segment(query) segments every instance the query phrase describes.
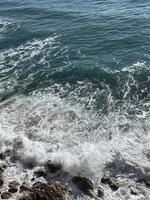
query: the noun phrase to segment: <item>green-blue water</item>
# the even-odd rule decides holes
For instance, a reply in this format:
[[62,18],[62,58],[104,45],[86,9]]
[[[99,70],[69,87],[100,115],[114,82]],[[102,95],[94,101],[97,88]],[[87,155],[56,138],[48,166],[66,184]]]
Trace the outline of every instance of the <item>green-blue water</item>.
[[[15,153],[20,163],[26,164],[28,157],[28,147],[37,165],[40,154],[43,159],[58,157],[61,161],[59,151],[64,159],[64,167],[68,172],[76,171],[84,175],[88,175],[96,180],[103,170],[108,168],[115,158],[122,168],[117,171],[113,167],[109,171],[120,174],[120,171],[130,177],[129,170],[125,170],[131,165],[131,171],[137,179],[138,173],[137,168],[141,170],[140,176],[148,176],[143,171],[150,172],[149,164],[149,143],[150,126],[149,122],[150,110],[150,2],[146,0],[77,0],[6,0],[0,0],[0,112],[0,127],[2,134],[0,150],[3,151],[11,146],[16,150],[11,152],[10,157]],[[37,155],[32,148],[42,151]],[[21,141],[22,147],[18,146],[17,140]],[[93,161],[95,165],[94,170],[90,165]],[[87,146],[90,152],[87,156]],[[66,159],[72,158],[70,162]],[[119,200],[124,198],[118,196]]]
[[[78,81],[88,81],[97,85],[94,87],[100,87],[102,83],[107,83],[111,89],[116,91],[116,98],[122,99],[123,95],[121,90],[120,85],[124,85],[128,78],[129,74],[128,70],[131,66],[138,65],[132,74],[139,85],[138,89],[134,87],[130,96],[139,95],[139,98],[148,98],[148,94],[150,90],[149,74],[150,56],[150,28],[149,24],[150,16],[150,3],[144,0],[135,2],[130,0],[126,0],[120,1],[116,0],[102,1],[56,1],[29,1],[1,0],[0,5],[0,58],[1,64],[0,81],[2,90],[1,95],[4,96],[10,93],[9,84],[11,84],[11,92],[16,93],[22,93],[35,90],[36,89],[50,86],[50,82],[62,82],[74,84]],[[40,49],[40,47],[47,38],[55,38],[51,45],[47,40]],[[127,72],[119,72],[123,68],[127,68]],[[37,40],[37,44],[34,45],[34,40]],[[35,55],[31,56],[35,49]],[[13,83],[9,83],[11,79],[13,79]],[[143,65],[142,69],[139,65]]]

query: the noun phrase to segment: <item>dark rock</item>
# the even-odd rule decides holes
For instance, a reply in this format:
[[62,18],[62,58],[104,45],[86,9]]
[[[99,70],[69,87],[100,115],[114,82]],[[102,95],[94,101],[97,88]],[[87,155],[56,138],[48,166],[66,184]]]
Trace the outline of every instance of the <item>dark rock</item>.
[[20,197],[20,199],[18,200],[33,200],[29,197],[25,196],[24,197]]
[[1,195],[1,199],[8,199],[12,197],[11,193],[9,192],[3,192]]
[[1,160],[4,159],[4,154],[2,153],[0,153],[0,158]]
[[101,198],[104,196],[104,190],[100,187],[98,187],[98,189],[97,194],[98,192],[97,196]]
[[11,193],[16,193],[18,190],[19,183],[16,181],[11,181],[9,184],[9,190],[7,190]]
[[21,193],[27,191],[28,189],[27,183],[23,182],[21,186],[20,187],[19,193],[20,192]]
[[35,181],[35,177],[32,177],[31,180],[32,182]]
[[60,182],[53,181],[51,181],[47,183],[38,182],[34,183],[26,195],[20,198],[20,200],[57,200],[70,200],[70,196],[67,188],[59,183]]
[[46,175],[46,171],[43,169],[39,169],[35,171],[34,174],[36,177],[41,177],[41,176],[45,177]]
[[115,191],[118,190],[119,186],[119,185],[116,181],[112,181],[109,185],[110,185],[111,189]]
[[101,180],[101,183],[106,184],[107,184],[111,181],[110,178],[111,177],[103,176]]
[[2,177],[0,179],[0,187],[3,185],[4,181]]
[[50,162],[52,161],[48,161],[46,164],[46,166],[47,170],[51,173],[55,173],[62,168],[61,164],[55,163]]
[[2,186],[4,182],[3,171],[3,169],[2,171],[0,167],[0,188]]
[[8,164],[4,162],[4,164],[3,162],[0,166],[0,171],[2,172],[6,171],[5,170],[8,166]]
[[93,184],[88,178],[84,177],[81,177],[77,176],[73,178],[72,181],[81,191],[82,192],[87,195],[91,197],[95,197],[94,192],[94,188]]
[[101,180],[101,183],[106,184],[108,184],[111,188],[111,189],[115,191],[118,190],[119,186],[118,182],[113,178],[111,177],[103,176]]
[[33,169],[37,164],[37,163],[36,159],[29,158],[23,162],[23,166],[28,169]]
[[0,155],[0,159],[3,160],[8,156],[9,156],[11,152],[8,148],[5,152],[1,152]]
[[131,194],[133,195],[137,195],[138,194],[136,190],[134,189],[136,188],[131,187]]
[[9,184],[9,188],[15,188],[16,186],[16,189],[19,185],[20,184],[16,181],[11,181]]
[[146,180],[145,183],[146,186],[149,187],[150,187],[150,181]]
[[11,193],[16,193],[18,190],[18,188],[13,187],[15,188],[11,188],[7,191]]
[[146,179],[142,178],[140,179],[138,179],[137,182],[145,184],[147,187],[150,187],[150,180],[145,178]]

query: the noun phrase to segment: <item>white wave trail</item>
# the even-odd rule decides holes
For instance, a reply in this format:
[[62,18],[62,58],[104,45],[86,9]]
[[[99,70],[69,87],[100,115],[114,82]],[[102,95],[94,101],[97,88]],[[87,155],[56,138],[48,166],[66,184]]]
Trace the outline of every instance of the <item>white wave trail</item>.
[[128,163],[134,164],[144,169],[149,169],[149,153],[150,149],[149,144],[150,140],[149,135],[149,119],[148,115],[144,120],[137,119],[131,120],[127,119],[125,115],[121,116],[116,113],[111,113],[108,118],[99,119],[99,117],[89,111],[86,111],[82,105],[78,104],[74,105],[66,100],[63,100],[59,97],[52,94],[39,94],[28,97],[24,97],[24,96],[13,99],[9,102],[1,104],[0,122],[1,136],[0,148],[3,152],[9,149],[11,151],[12,157],[14,156],[24,164],[30,159],[34,161],[36,165],[45,162],[47,159],[58,160],[63,163],[64,168],[71,173],[82,173],[90,177],[100,177],[107,162],[111,162],[115,156],[119,154]]

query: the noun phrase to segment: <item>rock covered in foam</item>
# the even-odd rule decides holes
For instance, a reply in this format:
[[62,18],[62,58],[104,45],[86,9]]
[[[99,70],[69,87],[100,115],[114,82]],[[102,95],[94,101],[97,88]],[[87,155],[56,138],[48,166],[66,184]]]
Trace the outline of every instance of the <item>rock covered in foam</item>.
[[37,177],[41,177],[41,176],[45,177],[47,174],[45,169],[39,168],[41,169],[36,169],[38,170],[34,171],[34,175]]
[[49,200],[69,200],[71,199],[70,196],[68,189],[63,185],[58,182],[54,181],[51,181],[47,183],[38,182],[34,183],[27,193],[27,194],[21,197],[20,200],[44,200],[42,199]]
[[102,198],[104,196],[104,192],[102,188],[100,187],[98,188],[97,195],[95,194],[94,190],[94,186],[92,182],[92,181],[85,177],[76,176],[74,177],[73,177],[72,181],[81,192],[86,195],[97,200],[101,200],[99,199]]
[[4,163],[0,165],[0,186],[1,188],[4,183],[4,178],[3,173],[6,168],[6,165]]
[[92,197],[96,196],[94,194],[94,188],[93,184],[89,179],[85,177],[75,176],[72,180],[72,181],[77,187],[78,188],[82,191],[80,192],[82,192],[87,195],[91,197]]
[[103,176],[101,180],[101,183],[109,185],[112,190],[114,191],[118,190],[119,186],[119,184],[116,180],[116,179],[111,177],[105,176]]
[[23,182],[19,189],[20,194],[21,193],[27,191],[28,189],[29,188],[27,183],[25,182]]
[[0,174],[0,188],[2,186],[4,182],[3,177],[4,176]]
[[98,197],[103,198],[104,194],[104,190],[99,186],[98,188],[97,195]]
[[60,163],[51,163],[53,162],[49,160],[46,164],[46,166],[45,166],[48,172],[52,173],[56,173],[57,171],[61,170],[62,166]]

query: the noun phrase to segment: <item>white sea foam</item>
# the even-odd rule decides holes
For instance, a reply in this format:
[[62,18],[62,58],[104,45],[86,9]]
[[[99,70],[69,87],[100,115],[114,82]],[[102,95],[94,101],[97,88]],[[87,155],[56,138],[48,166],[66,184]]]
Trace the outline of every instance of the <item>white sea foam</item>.
[[[51,59],[51,55],[53,58],[53,54],[52,51],[59,52],[56,50],[59,42],[58,40],[57,42],[57,37],[55,34],[55,36],[44,38],[46,39],[35,39],[17,47],[8,49],[5,50],[0,52],[0,72],[1,76],[0,81],[0,91],[1,97],[6,94],[4,93],[10,94],[14,92],[15,88],[17,88],[19,84],[23,81],[23,87],[25,87],[33,81],[33,76],[34,76],[39,73],[42,74],[41,68],[35,68],[36,65],[41,65],[44,67],[42,68],[50,67]],[[23,78],[19,78],[24,74],[25,74]]]
[[[27,167],[41,166],[45,162],[50,159],[54,162],[58,162],[63,165],[63,169],[71,175],[79,175],[89,177],[97,184],[104,172],[115,173],[117,168],[118,172],[117,176],[121,175],[138,178],[149,176],[150,170],[150,158],[149,154],[150,150],[150,138],[149,136],[150,132],[149,115],[145,115],[144,121],[142,118],[130,119],[125,114],[115,113],[110,113],[107,117],[99,118],[97,115],[90,111],[85,109],[83,105],[79,103],[74,104],[72,100],[59,98],[59,96],[47,91],[42,93],[40,92],[27,97],[23,96],[13,98],[0,104],[0,126],[1,134],[0,149],[3,153],[9,151],[9,155],[14,161],[17,160],[16,166],[20,168],[20,166]],[[112,193],[105,187],[107,199],[125,199],[127,195],[121,198],[121,192],[123,188],[117,193]],[[128,197],[131,199],[137,199],[140,197],[138,194],[138,198]],[[114,169],[114,165],[110,165],[110,163],[117,165]],[[16,174],[14,175],[19,178],[21,176]],[[145,199],[141,193],[141,199]],[[127,170],[129,166],[131,169]],[[11,174],[8,170],[9,175]]]
[[[93,90],[92,83],[80,81],[74,91],[68,83],[63,88],[60,84],[55,84],[43,91],[36,91],[29,96],[16,96],[4,101],[0,103],[0,152],[7,155],[11,160],[11,165],[6,172],[6,176],[9,181],[15,176],[17,180],[32,179],[32,167],[42,166],[48,160],[62,164],[64,172],[67,172],[70,176],[79,175],[89,177],[97,185],[104,173],[110,173],[111,175],[122,176],[129,178],[128,184],[124,183],[118,192],[112,193],[109,188],[104,187],[105,193],[105,199],[112,200],[138,199],[145,200],[149,194],[149,190],[144,187],[143,185],[139,186],[139,193],[136,197],[129,193],[129,187],[132,182],[131,178],[136,178],[149,177],[150,169],[150,136],[150,116],[149,109],[144,110],[129,102],[124,102],[123,108],[113,109],[115,101],[109,86],[105,85],[104,89],[99,89]],[[41,63],[46,67],[49,63],[46,56],[51,55],[51,52],[57,43],[57,37],[53,36],[42,40],[36,39],[18,47],[4,51],[0,53],[0,66],[1,74],[8,74],[8,79],[0,82],[1,94],[8,90],[12,91],[17,84],[17,80],[19,76],[20,70],[30,71],[26,78],[28,84],[33,77],[30,72],[37,63]],[[124,92],[123,101],[130,94],[130,90],[133,85],[137,88],[139,87],[132,74],[137,68],[144,68],[144,63],[138,63],[131,67],[122,69],[123,72],[129,71],[128,80],[121,90]],[[108,107],[108,113],[104,115],[102,106],[98,113],[93,109],[95,105],[96,100],[100,95],[104,96]],[[127,110],[134,109],[135,113],[134,117],[129,115]],[[139,102],[142,106],[148,108],[150,102]],[[85,95],[80,95],[83,91],[87,91]],[[25,64],[29,62],[29,66],[26,69]],[[11,71],[15,72],[12,77]],[[56,95],[55,90],[59,91]],[[56,57],[58,52],[55,51]],[[30,61],[33,61],[31,66]]]
[[15,32],[19,27],[20,29],[20,27],[19,23],[16,22],[6,18],[1,18],[0,21],[0,40],[5,38],[7,35],[7,33],[11,31],[11,32]]

